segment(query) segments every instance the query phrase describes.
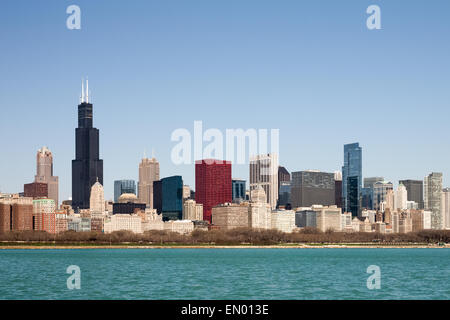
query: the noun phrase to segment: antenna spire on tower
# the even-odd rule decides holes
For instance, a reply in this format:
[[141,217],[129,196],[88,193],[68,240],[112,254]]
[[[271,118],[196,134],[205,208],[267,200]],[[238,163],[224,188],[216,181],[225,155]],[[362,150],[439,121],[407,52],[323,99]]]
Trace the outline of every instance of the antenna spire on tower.
[[86,102],[84,101],[85,99],[84,84],[84,78],[82,78],[82,82],[81,97],[81,103]]
[[89,92],[88,81],[88,77],[86,80],[86,103],[89,103]]

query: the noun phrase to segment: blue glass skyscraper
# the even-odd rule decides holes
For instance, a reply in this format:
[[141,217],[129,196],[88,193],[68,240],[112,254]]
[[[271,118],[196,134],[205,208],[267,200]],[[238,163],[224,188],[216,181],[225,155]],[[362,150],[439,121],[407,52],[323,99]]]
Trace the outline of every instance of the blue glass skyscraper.
[[362,149],[359,145],[359,143],[353,143],[344,145],[344,165],[342,168],[342,185],[343,207],[346,212],[352,212],[352,216],[356,216],[359,215],[361,204],[362,175]]
[[161,179],[161,183],[162,199],[161,198],[163,220],[178,220],[182,219],[183,195],[183,181],[181,176],[172,176]]
[[245,180],[233,179],[232,182],[232,199],[233,201],[237,201],[238,199],[243,200],[245,200],[246,196],[246,182]]

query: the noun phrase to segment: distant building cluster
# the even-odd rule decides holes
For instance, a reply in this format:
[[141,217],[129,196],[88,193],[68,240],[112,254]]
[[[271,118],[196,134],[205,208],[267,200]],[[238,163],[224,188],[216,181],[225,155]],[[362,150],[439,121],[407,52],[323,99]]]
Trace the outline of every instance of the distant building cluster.
[[87,82],[85,92],[83,83],[78,113],[78,126],[75,130],[75,158],[72,162],[72,198],[59,204],[58,191],[58,177],[53,175],[53,154],[46,146],[38,150],[36,160],[36,174],[33,182],[24,184],[24,192],[19,194],[0,193],[0,232],[36,230],[54,234],[71,230],[76,232],[93,231],[108,233],[123,230],[139,233],[154,230],[163,230],[187,234],[196,229],[230,229],[243,227],[259,229],[275,229],[287,233],[307,228],[316,228],[322,231],[355,232],[405,233],[428,229],[450,229],[450,189],[443,187],[442,172],[432,172],[421,180],[408,179],[400,180],[397,186],[383,177],[362,177],[362,149],[358,143],[345,144],[342,171],[324,172],[313,170],[294,171],[290,173],[285,167],[279,165],[278,155],[274,153],[251,156],[249,164],[249,184],[245,179],[232,178],[232,162],[216,159],[204,159],[195,162],[195,191],[183,183],[183,176],[160,177],[160,164],[154,156],[150,158],[144,157],[138,166],[139,180],[123,179],[114,181],[114,200],[105,200],[103,185],[103,164],[99,152],[99,130],[93,127],[93,105],[89,101]]

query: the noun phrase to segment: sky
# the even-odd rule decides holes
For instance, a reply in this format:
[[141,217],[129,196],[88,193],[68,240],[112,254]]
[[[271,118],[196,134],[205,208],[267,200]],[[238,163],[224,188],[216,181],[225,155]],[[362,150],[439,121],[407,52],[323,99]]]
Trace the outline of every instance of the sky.
[[[38,1],[2,0],[0,12],[0,142],[0,192],[22,192],[24,183],[33,182],[36,169],[36,151],[45,145],[54,153],[54,172],[59,178],[61,200],[71,197],[71,162],[75,154],[75,131],[82,77],[88,77],[94,106],[94,126],[100,130],[100,153],[104,163],[105,198],[113,199],[113,180],[138,178],[138,165],[145,151],[149,157],[153,151],[160,164],[161,177],[182,174],[185,184],[195,186],[193,165],[175,165],[171,159],[171,152],[176,143],[170,140],[173,130],[185,128],[193,134],[194,120],[202,121],[204,129],[279,129],[280,147],[280,163],[291,172],[310,169],[331,172],[342,169],[344,144],[358,141],[363,149],[363,177],[382,176],[395,183],[400,179],[421,179],[432,171],[444,172],[444,186],[450,186],[449,110],[450,92],[450,32],[450,1],[310,0],[224,0],[106,1],[58,0]],[[69,30],[66,25],[68,5],[77,4],[81,10],[81,30]],[[366,25],[368,6],[374,4],[381,8],[381,30],[369,30]],[[233,177],[248,179],[248,165],[233,165]]]

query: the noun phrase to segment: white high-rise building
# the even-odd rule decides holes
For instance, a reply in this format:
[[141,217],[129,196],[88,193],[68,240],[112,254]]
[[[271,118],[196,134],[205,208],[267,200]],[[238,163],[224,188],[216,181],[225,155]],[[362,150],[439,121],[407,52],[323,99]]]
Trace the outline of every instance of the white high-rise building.
[[104,197],[104,189],[97,179],[97,182],[91,187],[90,202],[90,212],[96,214],[102,214],[106,211],[106,207]]
[[402,210],[406,210],[407,208],[407,191],[406,187],[402,184],[400,183],[394,195],[394,208],[395,210],[399,209]]
[[257,188],[251,191],[251,201],[248,209],[249,217],[248,219],[250,228],[267,229],[271,229],[271,209],[270,205],[266,201],[266,196],[264,190],[260,185]]
[[442,216],[444,220],[443,225],[445,229],[450,229],[450,188],[445,188],[442,193],[441,208],[442,212]]
[[275,152],[270,154],[258,155],[250,158],[250,190],[253,190],[260,186],[263,188],[266,195],[266,201],[270,206],[272,210],[276,208],[276,206],[278,199],[278,169],[279,165],[278,156]]
[[442,215],[442,207],[441,209],[442,201],[442,173],[434,172],[424,178],[424,203],[425,209],[431,211],[431,229],[444,229],[444,218]]

